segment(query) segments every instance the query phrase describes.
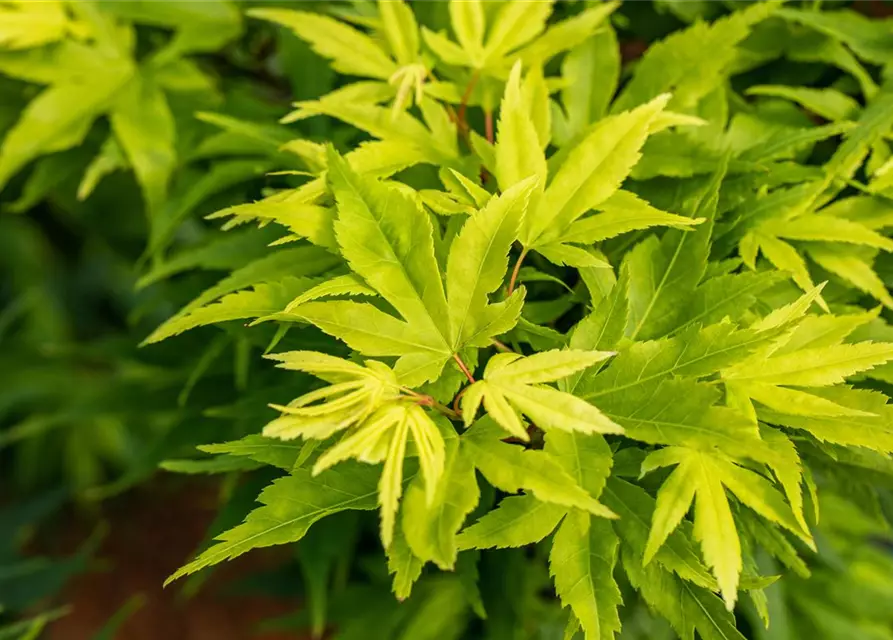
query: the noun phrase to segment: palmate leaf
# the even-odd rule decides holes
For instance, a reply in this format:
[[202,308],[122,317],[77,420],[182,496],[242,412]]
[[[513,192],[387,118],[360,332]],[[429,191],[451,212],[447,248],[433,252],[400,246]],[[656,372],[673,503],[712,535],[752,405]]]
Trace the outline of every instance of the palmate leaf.
[[[774,343],[770,352],[759,352],[723,370],[721,374],[729,394],[740,407],[757,416],[762,413],[762,406],[776,413],[817,417],[870,416],[864,410],[837,403],[811,392],[813,388],[843,384],[847,377],[893,360],[893,346],[886,343],[863,342],[852,344],[843,343],[844,339],[858,327],[872,319],[873,314],[857,314],[849,316],[807,316],[797,323],[795,330]],[[759,405],[755,412],[753,405],[754,401]]]
[[716,588],[715,581],[694,551],[690,523],[683,521],[679,528],[672,533],[665,544],[658,550],[654,561],[643,567],[642,559],[654,508],[654,500],[644,489],[616,478],[610,478],[603,497],[621,517],[613,523],[621,543],[622,565],[631,582],[653,610],[665,617],[682,638],[694,640],[696,629],[702,638],[713,640],[742,640],[743,636],[736,630],[734,617],[713,592]]
[[442,432],[429,415],[416,403],[403,399],[395,372],[377,361],[366,361],[365,366],[317,352],[290,352],[271,356],[281,362],[280,367],[311,373],[332,384],[295,399],[286,406],[272,405],[283,413],[264,428],[264,435],[287,440],[299,437],[322,440],[342,431],[347,431],[340,441],[320,455],[313,467],[314,476],[350,458],[369,463],[385,462],[379,485],[379,502],[381,506],[381,538],[386,549],[392,542],[397,509],[403,486],[403,468],[410,436],[419,460],[426,504],[430,506],[434,501],[444,470],[445,445]]
[[774,3],[763,2],[733,13],[711,24],[699,22],[685,30],[676,32],[664,40],[649,47],[633,76],[612,106],[612,111],[617,112],[635,107],[667,91],[673,91],[672,107],[692,107],[703,97],[713,90],[721,79],[728,74],[736,57],[736,46],[748,36],[752,27],[770,15],[775,8]]
[[399,367],[416,368],[421,357],[426,368],[410,378],[413,384],[436,378],[451,355],[451,339],[448,307],[434,251],[431,223],[426,214],[401,191],[355,173],[341,157],[331,150],[328,159],[330,181],[338,203],[338,215],[335,230],[341,252],[355,274],[360,276],[401,314],[405,321],[400,321],[369,305],[351,302],[318,302],[301,305],[293,310],[293,314],[344,340],[355,349],[369,354],[371,344],[375,344],[376,327],[383,327],[382,333],[396,338],[371,350],[377,355],[396,355],[405,357]]
[[[552,11],[553,0],[524,3],[510,3],[502,6],[495,13],[485,11],[479,1],[451,0],[450,5],[451,26],[458,40],[458,44],[440,34],[423,28],[424,39],[433,52],[447,64],[473,68],[498,78],[519,59],[526,64],[543,64],[555,56],[584,42],[619,5],[614,2],[607,2],[583,11],[577,15],[547,27],[547,20]],[[493,22],[487,25],[489,16]]]
[[515,238],[533,182],[521,183],[490,202],[479,212],[468,219],[456,239],[446,269],[446,292],[442,282],[433,244],[433,230],[428,216],[404,192],[353,172],[333,151],[329,157],[329,177],[339,205],[335,228],[341,253],[355,274],[391,304],[405,320],[401,321],[368,304],[347,301],[313,302],[290,305],[289,316],[309,321],[363,353],[379,356],[402,356],[397,368],[405,384],[412,386],[437,378],[448,358],[467,346],[485,346],[491,337],[509,330],[517,320],[524,294],[520,289],[503,303],[488,304],[488,294],[497,289],[505,274],[508,250]]
[[685,515],[694,499],[695,503],[694,534],[701,544],[705,561],[712,567],[728,609],[732,609],[737,597],[737,590],[742,566],[740,541],[725,491],[726,487],[742,502],[765,517],[783,526],[811,545],[810,535],[795,518],[790,508],[769,482],[754,472],[734,464],[730,459],[715,453],[675,447],[670,447],[651,453],[643,464],[643,473],[668,465],[676,465],[676,469],[669,476],[660,489],[645,554],[646,564]]
[[611,356],[611,352],[554,350],[540,353],[524,358],[516,354],[499,354],[491,358],[484,373],[484,379],[471,385],[463,395],[462,408],[466,427],[470,426],[482,401],[488,414],[501,426],[513,435],[525,441],[529,439],[519,414],[525,415],[544,429],[557,429],[587,433],[622,433],[623,429],[606,418],[598,409],[574,396],[542,385],[558,380],[590,366]]
[[[640,157],[640,149],[670,96],[661,96],[633,111],[606,118],[587,130],[586,135],[564,155],[545,189],[547,166],[536,124],[533,117],[528,92],[522,92],[520,63],[513,67],[507,83],[497,130],[494,170],[501,187],[505,189],[530,176],[536,176],[540,188],[531,196],[530,211],[521,228],[520,239],[525,248],[534,248],[554,263],[590,266],[597,264],[567,242],[591,243],[629,231],[657,225],[690,226],[699,222],[659,211],[633,195],[618,189]],[[600,209],[603,213],[582,220],[577,220],[591,209]]]
[[367,463],[385,462],[379,485],[379,502],[381,506],[381,537],[386,549],[393,541],[395,519],[403,485],[403,465],[410,437],[418,456],[424,482],[424,501],[427,508],[431,508],[440,487],[441,494],[450,488],[442,486],[440,480],[444,472],[445,445],[441,430],[418,404],[401,399],[400,386],[393,370],[376,361],[367,361],[365,367],[346,360],[311,351],[298,351],[272,356],[282,362],[281,367],[311,373],[333,384],[296,398],[286,406],[272,405],[283,413],[264,428],[264,435],[289,440],[297,437],[326,439],[339,432],[347,430],[343,438],[319,457],[313,467],[314,476],[351,457]]
[[[381,407],[388,405],[400,397],[400,391],[397,379],[392,370],[378,362],[369,361],[363,366],[343,359],[312,351],[295,351],[267,356],[278,361],[281,368],[309,373],[330,383],[330,386],[315,390],[297,398],[285,406],[273,405],[283,414],[264,428],[264,435],[285,440],[290,440],[299,437],[319,439],[325,439],[341,430],[362,422]],[[351,451],[341,457],[337,446],[317,461],[316,470],[320,471],[355,453]]]
[[[127,58],[115,57],[99,48],[67,42],[56,51],[59,58],[67,56],[80,61],[83,77],[47,78],[42,81],[53,83],[38,95],[22,112],[18,121],[5,135],[0,151],[0,190],[4,187],[11,177],[28,163],[41,155],[71,148],[82,142],[94,120],[108,110],[116,95],[134,74],[134,65]],[[2,58],[0,52],[0,71],[5,71]],[[92,73],[84,71],[91,68]]]

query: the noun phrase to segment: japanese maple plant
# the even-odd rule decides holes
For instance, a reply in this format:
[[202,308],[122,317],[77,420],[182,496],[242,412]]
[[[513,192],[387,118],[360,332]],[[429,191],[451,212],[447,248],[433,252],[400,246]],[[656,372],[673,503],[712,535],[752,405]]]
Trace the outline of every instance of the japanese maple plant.
[[[271,396],[272,420],[241,440],[201,447],[220,470],[279,468],[243,523],[222,533],[171,581],[259,547],[296,542],[338,512],[377,510],[380,543],[398,600],[408,598],[422,576],[458,586],[461,615],[485,617],[488,609],[477,583],[478,563],[495,549],[530,547],[532,563],[546,567],[563,612],[566,637],[613,638],[621,629],[620,608],[640,600],[684,638],[742,638],[733,610],[739,602],[759,625],[770,623],[769,585],[805,579],[821,545],[833,545],[843,533],[819,536],[822,510],[883,522],[876,479],[891,469],[893,414],[886,393],[893,347],[884,312],[893,302],[876,267],[893,245],[882,230],[893,222],[888,140],[893,122],[893,90],[851,57],[835,63],[856,78],[848,85],[814,88],[732,84],[732,79],[784,54],[765,41],[780,28],[823,43],[840,39],[875,66],[890,62],[857,35],[836,34],[833,15],[769,3],[745,5],[712,23],[698,22],[651,46],[640,60],[623,69],[612,18],[616,3],[596,3],[556,20],[551,2],[488,3],[455,0],[448,5],[450,31],[423,28],[407,3],[386,1],[334,16],[291,8],[249,8],[249,16],[289,28],[348,79],[330,94],[297,104],[285,122],[328,116],[358,131],[349,144],[301,139],[286,145],[304,161],[303,184],[216,213],[228,227],[256,223],[282,231],[265,256],[243,266],[161,326],[147,340],[153,343],[196,327],[235,320],[265,340],[267,357],[293,391],[286,401]],[[864,563],[891,566],[883,551],[866,545]],[[321,631],[324,616],[317,607],[313,625]]]

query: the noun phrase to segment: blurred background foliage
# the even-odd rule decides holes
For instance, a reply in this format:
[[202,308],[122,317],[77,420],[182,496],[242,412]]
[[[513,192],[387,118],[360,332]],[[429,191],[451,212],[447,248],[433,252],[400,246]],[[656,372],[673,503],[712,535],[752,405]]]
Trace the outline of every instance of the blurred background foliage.
[[[277,125],[296,100],[317,98],[343,81],[292,32],[243,17],[246,3],[222,1],[1,1],[0,10],[0,415],[0,638],[38,638],[78,613],[66,605],[77,592],[64,586],[77,575],[125,571],[136,555],[162,553],[160,548],[140,549],[125,521],[185,531],[186,543],[147,583],[116,593],[95,626],[50,637],[137,638],[136,631],[116,635],[147,599],[159,599],[160,580],[205,540],[244,517],[269,471],[224,474],[209,482],[190,480],[196,472],[227,471],[194,461],[195,445],[235,439],[258,430],[270,417],[266,406],[284,383],[259,358],[274,341],[289,348],[337,349],[333,341],[310,329],[283,335],[267,324],[248,332],[240,325],[203,329],[154,347],[138,346],[155,327],[230,271],[236,272],[219,286],[238,289],[239,268],[260,257],[275,235],[222,229],[205,215],[300,183],[308,154],[293,139],[355,143],[357,130],[325,117]],[[386,638],[561,638],[565,624],[551,590],[545,562],[523,549],[488,554],[480,567],[483,601],[470,601],[464,573],[426,578],[408,602],[395,601],[375,539],[375,517],[354,524],[350,514],[327,519],[271,566],[254,567],[227,583],[232,598],[276,597],[285,607],[250,622],[263,637],[299,637],[298,631],[330,625],[340,638]],[[892,638],[893,563],[886,548],[861,541],[889,537],[883,518],[872,518],[833,495],[822,507],[821,554],[810,579],[790,579],[768,590],[773,624],[768,631],[746,610],[739,623],[755,639],[800,638],[806,629],[822,630],[820,638]],[[790,40],[768,28],[752,35],[742,48],[754,56],[734,81],[740,85],[814,83],[856,93],[861,79],[830,68],[848,64],[833,52],[808,58],[782,55]],[[625,3],[613,18],[625,60],[633,61],[654,41],[699,19],[715,19],[741,2],[657,0]],[[668,625],[654,619],[627,588],[623,640],[672,638]],[[883,24],[893,40],[886,2],[804,2],[803,6],[849,7]],[[350,15],[359,22],[375,8],[366,3],[301,2],[301,9]],[[419,21],[435,31],[449,24],[446,2],[414,2]],[[284,255],[313,274],[326,255],[309,251]],[[195,598],[216,575],[188,580],[177,597]],[[558,3],[555,18],[577,13],[584,2]],[[471,612],[480,606],[487,612],[486,634]],[[169,510],[177,518],[140,519],[140,510],[153,515]],[[877,484],[889,486],[889,470],[878,469]],[[178,626],[168,637],[199,637]],[[299,394],[291,377],[282,400]],[[292,4],[262,1],[251,7]]]

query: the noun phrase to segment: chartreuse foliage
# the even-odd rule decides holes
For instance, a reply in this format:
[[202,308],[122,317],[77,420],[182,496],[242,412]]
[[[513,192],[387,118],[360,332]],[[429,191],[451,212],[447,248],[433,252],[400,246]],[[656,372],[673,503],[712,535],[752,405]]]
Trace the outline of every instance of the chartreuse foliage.
[[[213,214],[230,227],[258,221],[274,245],[192,302],[147,338],[152,343],[200,326],[233,321],[279,327],[267,350],[280,367],[316,378],[309,392],[272,407],[279,413],[258,436],[205,448],[223,469],[277,466],[282,474],[259,495],[260,505],[172,576],[173,580],[256,548],[299,541],[338,512],[378,509],[380,538],[397,598],[420,597],[419,616],[381,624],[381,637],[430,637],[457,637],[501,618],[476,582],[481,568],[512,552],[491,550],[538,545],[564,612],[565,637],[616,638],[622,613],[642,603],[685,639],[743,638],[732,612],[737,605],[756,638],[845,637],[827,595],[807,581],[808,566],[833,581],[820,552],[885,526],[878,486],[890,483],[893,415],[888,399],[893,342],[884,314],[893,304],[886,287],[893,220],[889,140],[893,129],[893,49],[881,33],[889,28],[855,15],[765,2],[735,7],[713,22],[697,21],[652,45],[636,64],[621,70],[612,2],[553,11],[553,3],[451,1],[440,22],[402,2],[387,0],[324,14],[298,8],[251,8],[249,15],[292,31],[350,80],[331,93],[297,103],[286,122],[332,117],[363,134],[353,147],[302,139],[286,144],[304,160],[302,184]],[[756,81],[765,68],[792,62],[836,67],[833,86],[793,86]],[[866,637],[891,638],[879,612],[852,613]],[[277,345],[292,328],[323,346],[275,353]],[[851,514],[852,528],[821,536],[825,512]],[[873,549],[855,555],[847,580],[882,556]],[[442,608],[437,621],[421,632],[426,608]],[[875,583],[879,593],[891,585],[889,571]],[[324,625],[324,607],[313,614],[317,631]]]

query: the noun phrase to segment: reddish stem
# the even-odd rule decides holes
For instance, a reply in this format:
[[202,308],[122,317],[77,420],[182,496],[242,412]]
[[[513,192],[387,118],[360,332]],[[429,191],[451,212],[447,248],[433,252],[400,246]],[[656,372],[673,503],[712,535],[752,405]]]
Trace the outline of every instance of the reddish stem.
[[452,403],[452,407],[454,412],[460,415],[462,414],[460,403],[461,400],[468,388],[469,387],[465,387],[457,394]]
[[479,79],[480,71],[476,71],[472,76],[462,96],[458,113],[459,127],[467,131],[468,127],[466,119],[467,104],[471,96],[471,94]]
[[512,294],[515,288],[520,269],[524,259],[529,251],[525,247],[522,251],[515,265],[512,273],[510,279],[508,287],[508,295]]
[[468,379],[471,384],[475,383],[475,380],[472,374],[457,352],[453,357],[459,367]]
[[492,144],[494,143],[494,135],[493,114],[489,111],[485,111],[485,133],[487,141]]

